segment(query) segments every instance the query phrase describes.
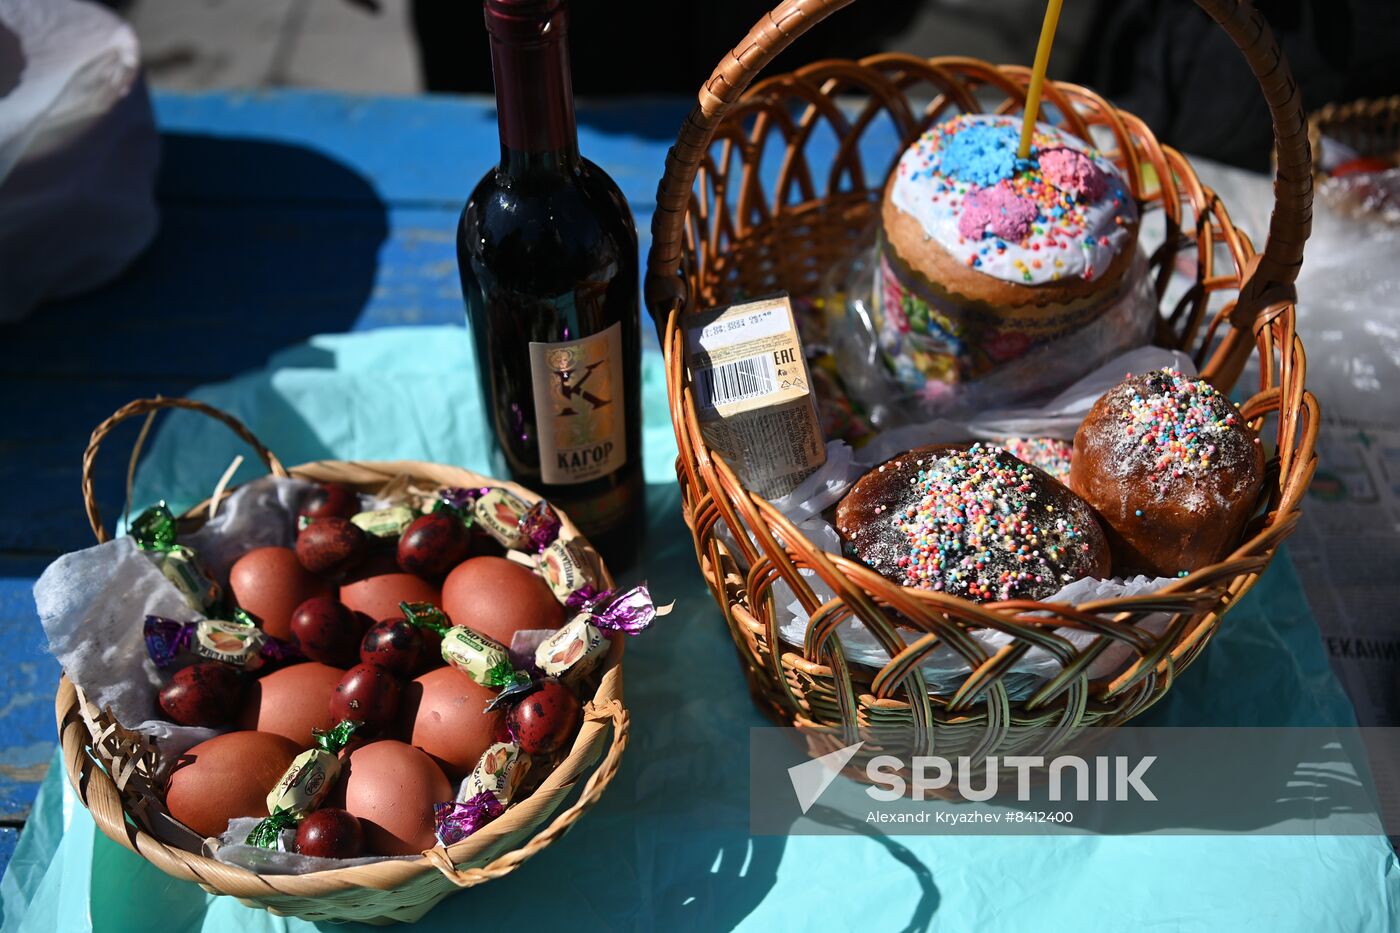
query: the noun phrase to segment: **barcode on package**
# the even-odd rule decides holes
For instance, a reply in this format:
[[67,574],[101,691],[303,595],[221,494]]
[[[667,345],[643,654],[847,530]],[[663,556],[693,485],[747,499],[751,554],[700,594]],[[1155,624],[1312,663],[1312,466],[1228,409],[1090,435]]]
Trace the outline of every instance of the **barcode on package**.
[[700,369],[695,372],[698,404],[703,409],[714,409],[721,405],[745,401],[774,393],[776,385],[776,372],[774,362],[768,354],[762,354],[713,367]]

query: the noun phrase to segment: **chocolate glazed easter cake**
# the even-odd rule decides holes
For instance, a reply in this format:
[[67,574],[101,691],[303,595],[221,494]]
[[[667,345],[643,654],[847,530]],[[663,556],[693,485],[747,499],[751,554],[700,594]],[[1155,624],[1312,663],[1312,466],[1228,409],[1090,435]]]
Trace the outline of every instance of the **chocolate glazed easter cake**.
[[1259,440],[1233,404],[1209,384],[1167,369],[1130,377],[1097,400],[1075,436],[1069,485],[1098,512],[1108,536],[1118,573],[1140,572],[1159,577],[1184,575],[1219,559],[1239,536],[1257,501],[1263,483],[1264,459]]
[[[881,347],[901,384],[928,397],[943,386],[976,380],[1036,348],[1087,327],[1124,293],[1137,247],[1138,207],[1117,167],[1084,142],[1047,124],[1036,124],[1030,160],[1017,159],[1020,120],[1011,116],[967,114],[933,126],[904,152],[886,187],[882,208],[882,240],[875,301]],[[1140,343],[1137,333],[1122,339]]]
[[935,445],[912,450],[866,473],[837,505],[835,525],[847,552],[887,578],[902,585],[933,590],[979,602],[1047,598],[1072,581],[1085,577],[1107,578],[1111,565],[1106,539],[1090,508],[1064,485],[1001,448],[978,443],[967,447]]

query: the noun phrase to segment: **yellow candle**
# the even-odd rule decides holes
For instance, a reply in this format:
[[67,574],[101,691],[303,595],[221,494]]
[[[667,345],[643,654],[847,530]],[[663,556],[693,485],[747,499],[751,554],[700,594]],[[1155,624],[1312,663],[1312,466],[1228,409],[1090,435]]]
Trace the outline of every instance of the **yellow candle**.
[[1028,91],[1018,154],[1021,159],[1029,159],[1033,129],[1039,110],[1042,88],[1047,70],[1050,54],[1063,0],[1048,0],[1045,16],[1034,62]]

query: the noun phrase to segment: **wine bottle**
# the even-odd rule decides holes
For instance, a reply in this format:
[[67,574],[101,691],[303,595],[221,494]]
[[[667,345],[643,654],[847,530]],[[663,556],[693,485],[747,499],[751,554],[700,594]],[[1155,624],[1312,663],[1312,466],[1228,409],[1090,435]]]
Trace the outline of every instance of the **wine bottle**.
[[617,571],[633,561],[644,525],[640,403],[640,318],[637,233],[625,198],[610,177],[578,152],[563,0],[485,0],[501,141],[501,161],[480,180],[461,214],[457,243],[460,276],[479,369],[483,404],[494,434],[498,468],[562,508]]

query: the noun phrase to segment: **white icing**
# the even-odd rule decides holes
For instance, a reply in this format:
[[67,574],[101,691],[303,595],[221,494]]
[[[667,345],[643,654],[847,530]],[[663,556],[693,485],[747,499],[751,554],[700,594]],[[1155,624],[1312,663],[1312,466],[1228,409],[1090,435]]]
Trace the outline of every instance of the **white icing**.
[[[1020,243],[1002,241],[990,234],[978,240],[964,238],[957,228],[964,199],[980,188],[948,178],[934,169],[944,136],[935,126],[905,151],[897,165],[892,197],[895,206],[917,219],[927,235],[964,264],[976,259],[978,271],[1006,281],[1024,284],[1040,284],[1068,277],[1099,278],[1132,238],[1128,228],[1137,221],[1137,208],[1117,167],[1082,141],[1047,124],[1036,123],[1036,148],[1061,146],[1082,152],[1109,177],[1105,192],[1098,200],[1081,206],[1084,227],[1076,233],[1067,233],[1058,219],[1040,216],[1033,232]],[[964,122],[1011,126],[1019,133],[1020,117],[968,113],[956,119]]]

